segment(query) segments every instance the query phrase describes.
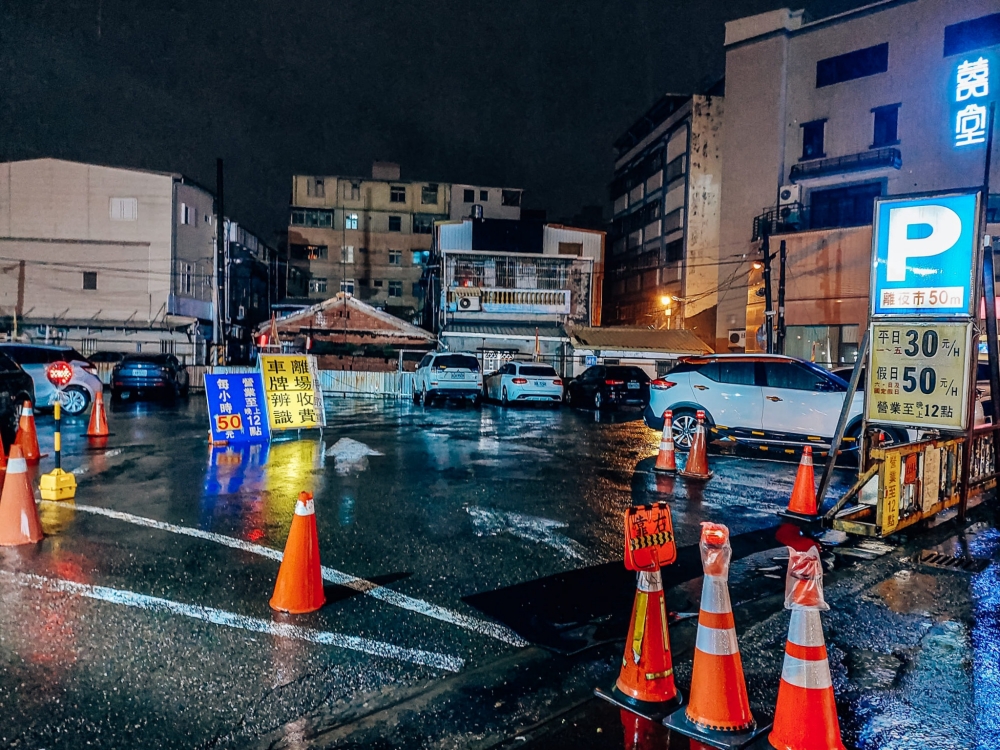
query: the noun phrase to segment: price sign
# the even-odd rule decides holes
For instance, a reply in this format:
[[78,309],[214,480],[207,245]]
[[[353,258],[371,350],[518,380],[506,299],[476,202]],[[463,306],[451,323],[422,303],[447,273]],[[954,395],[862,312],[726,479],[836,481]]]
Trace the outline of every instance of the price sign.
[[218,443],[244,443],[267,442],[270,438],[264,387],[259,373],[205,374],[206,397],[208,404],[212,441]]
[[870,423],[939,429],[965,430],[967,426],[967,399],[972,338],[971,322],[913,323],[875,323],[871,327],[870,337],[871,345],[867,374],[866,397],[866,417]]
[[271,431],[315,428],[325,426],[325,417],[322,394],[315,364],[315,358],[309,355],[270,355],[260,354],[259,360],[266,398]]

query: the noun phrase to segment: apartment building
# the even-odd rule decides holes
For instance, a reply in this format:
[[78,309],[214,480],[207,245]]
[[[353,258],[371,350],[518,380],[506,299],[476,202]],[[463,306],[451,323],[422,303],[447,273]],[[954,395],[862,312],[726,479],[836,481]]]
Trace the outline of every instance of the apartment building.
[[462,184],[452,184],[451,189],[451,200],[449,208],[449,219],[456,220],[475,218],[517,220],[521,219],[521,205],[522,193],[521,189],[488,187]]
[[613,212],[607,268],[606,323],[661,328],[687,328],[707,339],[714,338],[718,283],[721,171],[721,129],[724,101],[720,84],[705,95],[664,95],[615,142],[615,171],[610,190]]
[[[867,314],[874,198],[973,187],[983,184],[986,149],[986,114],[1000,87],[1000,15],[995,0],[887,0],[831,17],[809,21],[801,11],[781,9],[726,24],[726,112],[723,127],[723,158],[721,243],[725,259],[746,258],[734,276],[734,264],[720,265],[719,312],[715,335],[717,351],[761,350],[766,344],[761,244],[767,232],[772,255],[785,246],[787,279],[785,352],[829,365],[853,363]],[[993,222],[1000,207],[1000,161],[994,155],[989,202]],[[772,275],[777,289],[778,258]]]

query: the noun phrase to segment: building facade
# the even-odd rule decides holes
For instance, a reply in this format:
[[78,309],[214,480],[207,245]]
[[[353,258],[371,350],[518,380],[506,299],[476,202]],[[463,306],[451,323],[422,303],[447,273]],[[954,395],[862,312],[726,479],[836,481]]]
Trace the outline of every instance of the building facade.
[[452,184],[451,189],[451,199],[449,207],[449,218],[454,221],[472,217],[491,219],[517,220],[521,218],[521,206],[522,190],[510,188],[498,188],[461,184]]
[[[995,0],[889,0],[809,23],[801,12],[784,9],[734,21],[726,25],[726,114],[723,126],[722,253],[720,292],[716,339],[717,350],[760,350],[765,341],[761,243],[767,232],[772,255],[786,245],[786,352],[831,365],[852,364],[867,311],[874,198],[973,187],[984,184],[986,111],[1000,89],[1000,15]],[[994,158],[990,184],[1000,186],[1000,160]],[[776,290],[779,269],[776,260],[771,276]]]
[[605,317],[607,323],[689,329],[708,339],[714,338],[718,283],[721,171],[721,129],[724,102],[720,87],[709,95],[665,95],[616,142],[615,174],[610,189],[613,211],[607,266]]

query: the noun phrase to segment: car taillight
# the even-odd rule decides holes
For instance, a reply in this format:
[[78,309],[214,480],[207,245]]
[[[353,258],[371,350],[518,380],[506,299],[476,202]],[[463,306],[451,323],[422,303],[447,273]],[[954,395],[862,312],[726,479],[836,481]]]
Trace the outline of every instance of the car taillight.
[[625,380],[613,380],[609,379],[604,381],[606,385],[617,386],[624,385]]
[[528,381],[524,378],[516,377],[512,379],[512,383],[515,384],[520,384],[518,385],[526,384]]
[[656,379],[650,382],[650,387],[654,389],[661,390],[666,390],[676,385],[676,383],[672,382],[662,379]]
[[557,378],[552,380],[552,385],[557,386],[562,386],[563,384],[563,380]]

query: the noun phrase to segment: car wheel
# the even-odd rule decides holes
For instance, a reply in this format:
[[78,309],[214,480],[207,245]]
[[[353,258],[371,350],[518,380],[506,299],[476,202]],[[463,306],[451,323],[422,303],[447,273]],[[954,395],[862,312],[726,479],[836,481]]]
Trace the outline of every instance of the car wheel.
[[697,426],[697,421],[695,413],[690,411],[680,411],[673,416],[672,427],[672,431],[674,443],[677,449],[683,451],[688,451],[693,441]]
[[428,392],[423,392],[421,395],[421,404],[426,407],[431,405],[432,398]]
[[507,391],[506,386],[502,387],[501,402],[503,406],[509,406],[508,392]]
[[420,393],[417,391],[415,389],[412,395],[412,402],[415,404],[419,404],[421,399]]
[[572,407],[573,403],[572,388],[567,388],[564,393],[564,400],[567,405]]
[[88,391],[84,388],[75,385],[71,385],[64,389],[62,397],[62,410],[69,416],[76,416],[85,413],[91,401],[91,397]]
[[594,409],[599,411],[602,409],[603,403],[601,392],[599,390],[594,393],[593,403]]

